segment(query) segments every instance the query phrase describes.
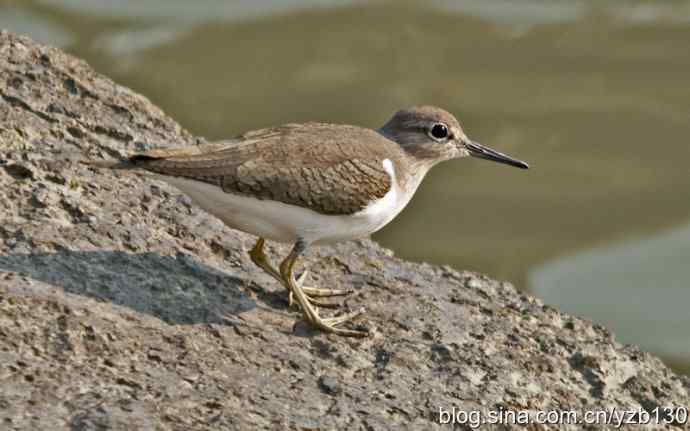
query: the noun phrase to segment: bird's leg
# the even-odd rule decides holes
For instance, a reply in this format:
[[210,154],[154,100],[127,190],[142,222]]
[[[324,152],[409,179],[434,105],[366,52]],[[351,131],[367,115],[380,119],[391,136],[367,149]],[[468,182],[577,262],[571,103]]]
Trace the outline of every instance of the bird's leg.
[[264,252],[265,238],[259,238],[253,248],[249,251],[249,255],[252,261],[259,267],[275,279],[282,283],[282,279],[278,270],[274,268],[270,261],[268,259]]
[[[339,304],[333,304],[320,301],[314,298],[323,297],[343,296],[354,292],[353,290],[335,289],[323,289],[308,287],[304,287],[303,284],[308,274],[308,270],[304,270],[296,281],[312,304],[327,308],[337,308]],[[259,238],[254,246],[249,252],[250,257],[255,264],[282,284],[284,283],[279,271],[273,266],[264,252],[264,246],[265,242],[264,238]],[[293,295],[288,286],[284,286],[288,289],[289,295],[289,306],[293,306],[294,300]]]
[[297,260],[307,247],[307,243],[300,239],[295,244],[293,248],[289,254],[280,265],[280,274],[285,285],[294,296],[295,300],[300,306],[306,320],[315,327],[327,332],[345,336],[361,337],[368,336],[367,332],[336,328],[335,325],[345,322],[363,313],[363,309],[332,318],[324,318],[320,317],[316,308],[314,308],[308,297],[304,292],[302,287],[297,283],[294,277],[294,267]]

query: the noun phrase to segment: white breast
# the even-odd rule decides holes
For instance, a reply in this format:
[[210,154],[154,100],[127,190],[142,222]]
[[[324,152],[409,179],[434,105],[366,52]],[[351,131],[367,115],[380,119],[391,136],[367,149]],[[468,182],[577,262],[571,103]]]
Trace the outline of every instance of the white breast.
[[388,193],[382,198],[369,204],[365,209],[349,217],[354,219],[358,219],[361,226],[366,226],[366,232],[359,236],[368,235],[377,231],[383,227],[396,217],[409,202],[414,194],[425,173],[421,173],[409,182],[405,190],[401,189],[398,183],[393,163],[388,159],[383,160],[383,166],[390,177],[392,186]]
[[198,206],[217,217],[230,227],[267,239],[280,242],[293,242],[300,238],[317,243],[328,243],[364,237],[380,229],[388,223],[408,204],[424,175],[424,171],[411,180],[404,191],[399,187],[393,163],[387,159],[383,161],[383,167],[390,176],[392,187],[384,197],[371,203],[364,209],[352,215],[324,215],[308,209],[275,201],[257,199],[225,193],[217,186],[186,178],[162,176],[157,177],[186,193]]

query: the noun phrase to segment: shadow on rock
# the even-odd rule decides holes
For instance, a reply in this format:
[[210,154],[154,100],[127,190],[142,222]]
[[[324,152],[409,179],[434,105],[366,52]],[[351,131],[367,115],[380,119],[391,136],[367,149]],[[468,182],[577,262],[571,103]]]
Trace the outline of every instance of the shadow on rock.
[[127,307],[139,312],[151,315],[171,324],[222,323],[224,316],[241,313],[256,307],[256,303],[240,289],[248,282],[238,277],[232,276],[198,262],[189,256],[182,254],[172,257],[153,253],[131,254],[117,251],[95,252],[67,251],[63,250],[52,254],[21,254],[0,256],[0,271],[23,273],[29,277],[61,288],[70,293],[89,297]]

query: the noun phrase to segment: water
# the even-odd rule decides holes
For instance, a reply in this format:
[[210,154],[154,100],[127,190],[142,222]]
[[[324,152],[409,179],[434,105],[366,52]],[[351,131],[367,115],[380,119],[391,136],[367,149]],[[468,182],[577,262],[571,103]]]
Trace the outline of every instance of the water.
[[[682,266],[663,263],[690,261],[684,231],[672,229],[690,222],[690,178],[688,140],[690,133],[690,55],[690,1],[600,0],[451,1],[374,3],[354,1],[299,0],[283,1],[160,0],[111,2],[104,0],[0,0],[0,26],[58,45],[89,61],[96,69],[149,97],[193,133],[212,139],[231,136],[248,129],[293,121],[319,120],[379,127],[395,109],[413,104],[432,103],[456,113],[471,138],[531,163],[527,172],[478,160],[449,161],[431,172],[407,210],[375,238],[403,257],[476,270],[512,281],[575,314],[586,316],[614,329],[622,340],[636,342],[682,365],[690,363],[687,314],[678,304],[688,304],[689,278]],[[636,238],[648,238],[654,246],[643,255],[636,255]],[[648,333],[651,321],[660,330]]]
[[690,302],[690,264],[690,224],[650,238],[613,244],[553,260],[534,269],[530,274],[530,284],[534,293],[548,303],[555,304],[565,311],[585,316],[593,321],[604,322],[618,334],[619,341],[636,344],[675,362],[683,362],[683,358],[690,358],[690,342],[688,333],[690,326],[690,314],[687,309]]

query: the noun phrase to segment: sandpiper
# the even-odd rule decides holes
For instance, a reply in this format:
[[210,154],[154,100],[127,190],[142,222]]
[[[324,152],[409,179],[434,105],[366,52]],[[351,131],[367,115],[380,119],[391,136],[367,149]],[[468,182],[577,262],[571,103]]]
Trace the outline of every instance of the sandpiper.
[[[363,309],[328,318],[320,316],[318,307],[325,305],[317,298],[348,294],[348,290],[321,289],[303,286],[307,270],[295,279],[295,263],[309,246],[365,237],[384,227],[407,205],[430,168],[442,161],[469,156],[486,159],[526,169],[526,163],[485,147],[469,139],[453,115],[437,107],[423,106],[398,111],[378,130],[346,125],[317,123],[291,124],[248,132],[230,140],[174,149],[158,149],[134,155],[120,162],[84,162],[91,165],[119,169],[136,169],[150,172],[188,195],[198,206],[222,220],[227,226],[258,236],[258,241],[249,253],[253,262],[287,288],[291,304],[295,299],[308,323],[326,332],[347,336],[365,336],[368,332],[342,328],[337,326],[363,313]],[[269,260],[263,250],[265,239],[293,244],[292,250],[277,268]]]

